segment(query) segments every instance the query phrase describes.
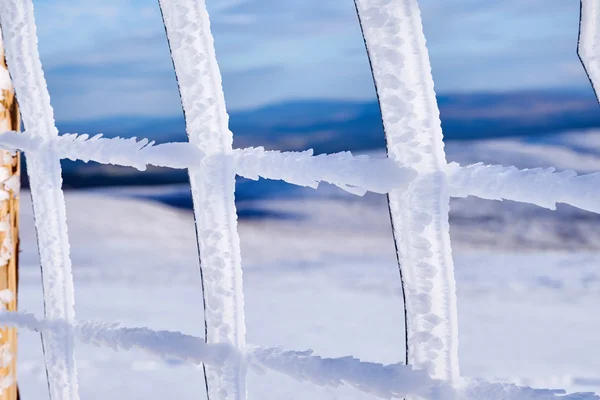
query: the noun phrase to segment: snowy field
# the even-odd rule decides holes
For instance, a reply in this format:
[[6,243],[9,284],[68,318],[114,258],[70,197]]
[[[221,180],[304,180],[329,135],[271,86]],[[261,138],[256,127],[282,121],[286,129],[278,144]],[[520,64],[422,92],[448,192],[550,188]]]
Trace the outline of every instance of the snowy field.
[[[554,212],[516,203],[465,199],[452,202],[451,228],[457,276],[460,335],[460,362],[463,375],[491,380],[506,380],[535,387],[600,392],[600,361],[595,350],[600,347],[598,305],[600,301],[600,230],[597,216],[565,206]],[[383,196],[352,197],[333,187],[323,187],[316,192],[302,189],[289,196],[260,198],[239,203],[240,209],[253,210],[263,217],[242,219],[239,225],[242,244],[248,344],[276,345],[295,350],[312,349],[318,354],[332,357],[353,355],[367,361],[394,363],[402,358],[404,351],[402,300],[387,207]],[[77,319],[119,322],[125,326],[144,326],[204,336],[202,300],[192,212],[169,207],[156,202],[137,198],[188,190],[181,187],[108,190],[97,192],[67,192],[67,208],[75,277]],[[199,367],[175,362],[164,363],[139,351],[121,352],[81,344],[76,348],[82,399],[204,399],[203,373]],[[542,142],[514,140],[478,142],[452,142],[448,147],[449,159],[467,163],[477,160],[528,167],[552,165],[587,172],[600,170],[600,133],[556,136]],[[350,387],[324,388],[299,382],[274,372],[262,375],[249,371],[249,397],[255,399],[375,399]],[[42,315],[42,294],[29,194],[23,192],[20,309]],[[19,376],[23,399],[47,399],[47,390],[39,334],[20,331]]]

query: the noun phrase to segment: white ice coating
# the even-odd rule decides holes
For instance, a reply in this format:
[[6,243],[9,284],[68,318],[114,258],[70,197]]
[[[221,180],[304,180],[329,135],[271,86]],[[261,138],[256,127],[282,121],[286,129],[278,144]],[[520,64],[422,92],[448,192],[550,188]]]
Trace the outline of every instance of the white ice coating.
[[446,164],[441,126],[428,53],[417,0],[355,0],[372,68],[380,104],[387,144],[388,156],[403,165],[415,168],[419,174],[408,191],[390,191],[389,201],[400,267],[404,284],[407,319],[407,350],[409,363],[430,372],[434,378],[455,381],[459,378],[456,288],[450,242],[448,217],[449,207],[449,195],[444,171]]
[[[203,282],[205,315],[206,339],[208,343],[229,342],[242,352],[245,347],[245,324],[240,245],[237,229],[237,216],[234,201],[235,173],[224,157],[207,157],[200,166],[189,169]],[[207,156],[228,154],[232,152],[233,135],[229,129],[221,77],[216,57],[209,17],[204,0],[159,0],[179,87],[189,141]],[[221,367],[205,366],[209,400],[242,400],[246,398],[246,365],[234,361]]]
[[573,400],[599,400],[600,396],[590,393],[578,393],[563,396],[566,391],[553,389],[535,389],[502,382],[496,383],[481,381],[465,381],[454,387],[447,382],[433,379],[424,371],[402,364],[385,365],[361,360],[352,356],[333,358],[323,358],[310,351],[294,351],[269,347],[247,346],[243,353],[228,343],[206,344],[202,338],[171,331],[157,331],[147,328],[128,328],[109,323],[85,322],[69,325],[59,320],[40,320],[30,313],[0,312],[0,323],[30,330],[45,332],[59,330],[70,330],[81,342],[117,351],[137,349],[168,362],[178,360],[194,364],[203,363],[219,369],[232,360],[244,364],[257,373],[267,370],[275,371],[297,380],[321,386],[335,387],[349,385],[362,392],[384,399],[408,397],[441,400],[546,400],[554,399]]
[[597,0],[581,0],[580,29],[579,33],[578,52],[579,56],[593,87],[599,102],[600,100],[600,61],[599,57],[600,53],[600,2]]
[[[232,167],[237,175],[254,180],[260,178],[282,180],[295,185],[317,188],[320,182],[331,183],[353,194],[362,195],[368,191],[379,193],[386,193],[392,188],[405,188],[417,174],[412,168],[400,167],[388,158],[380,159],[364,156],[353,156],[351,152],[345,152],[313,156],[313,151],[293,152],[268,151],[261,148],[236,149],[227,154],[216,154],[209,157],[196,146],[190,143],[167,143],[157,145],[144,139],[103,138],[101,134],[90,137],[86,135],[66,134],[47,140],[26,132],[20,133],[8,131],[0,134],[0,148],[11,150],[21,150],[27,153],[41,153],[52,152],[55,156],[65,159],[87,161],[133,167],[142,171],[149,165],[181,169],[201,167],[203,163],[213,163],[206,158],[219,158]],[[0,168],[0,183],[3,176]]]
[[181,169],[199,166],[205,155],[198,147],[186,142],[168,143],[157,145],[147,139],[127,138],[105,138],[101,133],[91,137],[86,134],[65,134],[50,138],[46,138],[27,132],[20,132],[8,131],[0,133],[0,147],[11,151],[20,150],[29,154],[51,152],[60,159],[78,160],[86,162],[93,161],[98,163],[132,167],[142,171],[146,170],[148,165]]
[[[294,152],[267,151],[262,148],[235,149],[227,155],[215,155],[208,157],[224,159],[224,163],[230,164],[237,175],[251,179],[261,178],[284,181],[296,185],[317,188],[320,182],[327,182],[356,195],[362,195],[368,191],[381,194],[405,191],[417,177],[416,171],[410,167],[402,166],[390,159],[374,158],[366,156],[354,156],[349,152],[314,155],[312,151]],[[600,213],[600,205],[594,200],[600,197],[600,173],[580,175],[571,170],[558,172],[553,168],[541,168],[520,170],[515,167],[477,164],[462,166],[456,163],[449,163],[445,169],[448,190],[451,197],[465,197],[470,195],[491,200],[510,200],[532,204],[554,210],[557,203],[568,204],[591,212]],[[143,171],[149,165],[181,169],[196,167],[206,162],[206,155],[191,143],[169,143],[156,145],[146,139],[102,138],[100,134],[90,138],[86,135],[68,134],[48,139],[27,133],[7,132],[0,133],[0,148],[23,151],[30,155],[51,152],[57,157],[75,160],[87,161],[133,167]],[[0,167],[0,183],[4,182],[5,187],[18,186],[18,182],[10,182],[8,169]],[[7,192],[0,190],[0,201],[8,198]]]
[[[46,317],[52,319],[63,319],[70,323],[75,320],[74,301],[74,290],[67,232],[66,213],[63,193],[61,189],[62,179],[59,159],[50,152],[27,155],[28,172],[33,203],[44,288],[44,304]],[[8,66],[19,104],[25,128],[44,138],[51,138],[58,135],[46,83],[39,56],[33,5],[31,0],[0,0],[0,17]],[[69,330],[57,329],[42,336],[48,376],[50,396],[52,400],[79,400],[76,368],[75,363],[73,338]]]
[[490,200],[509,200],[533,204],[555,211],[557,203],[568,204],[578,208],[600,214],[600,173],[580,175],[571,170],[556,172],[554,168],[521,170],[514,167],[506,167],[498,165],[490,165],[476,164],[466,167],[461,167],[455,163],[448,164],[447,173],[451,197],[462,197],[473,196]]
[[321,181],[333,184],[350,193],[361,196],[368,191],[385,194],[392,188],[400,190],[405,190],[416,176],[416,171],[410,168],[400,166],[388,159],[377,159],[366,156],[354,156],[349,152],[344,152],[327,155],[323,154],[314,156],[312,150],[301,152],[290,152],[266,151],[262,148],[251,148],[240,150],[235,150],[233,159],[234,169],[239,176],[255,180],[260,177],[268,179],[282,180],[295,185],[311,187],[316,189]]

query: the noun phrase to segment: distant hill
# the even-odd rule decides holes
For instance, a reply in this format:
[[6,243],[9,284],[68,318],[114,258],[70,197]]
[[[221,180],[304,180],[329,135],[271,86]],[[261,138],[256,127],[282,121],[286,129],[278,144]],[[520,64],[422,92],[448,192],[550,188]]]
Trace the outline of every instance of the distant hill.
[[[230,126],[235,136],[234,143],[235,147],[263,146],[269,149],[296,150],[314,148],[317,153],[347,150],[356,151],[384,148],[385,144],[379,109],[376,102],[305,100],[270,105],[251,110],[230,112]],[[446,140],[468,140],[512,136],[538,136],[567,130],[600,127],[600,109],[591,90],[585,92],[549,91],[539,91],[500,93],[450,94],[438,96],[443,127]],[[161,142],[187,140],[182,116],[157,118],[141,117],[115,117],[97,120],[58,122],[60,133],[103,133],[107,136],[144,137]],[[100,165],[65,162],[65,185],[75,187],[120,184],[141,184],[182,182],[187,179],[185,172],[156,169],[141,174],[134,170]]]
[[[238,147],[262,145],[269,148],[294,149],[314,148],[319,152],[381,148],[384,144],[379,109],[375,101],[368,102],[303,100],[270,105],[251,110],[230,112],[230,123]],[[551,133],[568,129],[600,127],[600,109],[591,90],[583,92],[541,91],[498,93],[453,94],[438,97],[446,140],[455,140]],[[109,136],[148,137],[159,142],[186,140],[183,116],[157,118],[143,117],[115,117],[97,120],[58,122],[60,132],[92,133],[101,132]]]

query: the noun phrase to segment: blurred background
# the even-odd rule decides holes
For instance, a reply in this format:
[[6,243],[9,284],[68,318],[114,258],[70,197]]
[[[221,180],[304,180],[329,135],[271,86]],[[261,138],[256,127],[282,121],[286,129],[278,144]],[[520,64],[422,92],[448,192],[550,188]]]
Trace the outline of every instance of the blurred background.
[[[553,166],[585,173],[600,171],[600,108],[576,53],[579,17],[579,0],[420,0],[449,161],[514,165],[521,168]],[[522,204],[469,199],[453,200],[450,221],[458,284],[461,366],[464,376],[583,391],[600,390],[600,361],[591,350],[600,346],[595,318],[600,294],[600,217],[563,205],[556,212]],[[268,181],[239,180],[236,193],[243,257],[249,343],[298,349],[311,348],[325,356],[355,355],[371,362],[394,363],[404,356],[401,292],[385,196],[354,197],[325,184],[316,191]],[[384,136],[369,65],[352,0],[207,0],[236,147],[260,146],[283,150],[315,149],[317,153],[351,150],[355,154],[384,155]],[[153,168],[143,173],[132,169],[64,161],[63,166],[77,290],[78,317],[203,335],[202,304],[187,172]],[[145,0],[35,0],[40,51],[60,133],[102,133],[110,137],[147,137],[158,142],[187,141],[174,72],[157,3]],[[82,345],[77,350],[84,398],[201,398],[204,384],[196,367],[158,361],[138,352],[116,354]],[[351,388],[329,389],[298,383],[276,374],[250,375],[250,397],[288,399],[371,399]],[[32,214],[24,193],[20,307],[41,313],[41,295]],[[45,398],[45,377],[37,335],[21,333],[20,373],[22,398]]]

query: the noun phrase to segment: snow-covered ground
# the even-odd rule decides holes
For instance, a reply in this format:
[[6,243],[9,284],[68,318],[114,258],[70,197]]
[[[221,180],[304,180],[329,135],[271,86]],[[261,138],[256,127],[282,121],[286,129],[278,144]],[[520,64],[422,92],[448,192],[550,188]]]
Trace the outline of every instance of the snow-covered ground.
[[[600,368],[597,305],[600,301],[600,231],[597,216],[565,206],[554,212],[523,205],[468,199],[453,201],[451,216],[459,301],[460,364],[463,375],[488,379],[503,379],[536,387],[560,387],[575,391],[600,391]],[[278,345],[294,350],[311,349],[322,356],[355,356],[365,360],[392,364],[403,357],[402,299],[387,209],[384,196],[353,197],[334,187],[323,187],[314,196],[308,188],[291,197],[249,200],[239,207],[263,211],[267,217],[240,220],[249,344]],[[182,190],[166,187],[94,192],[67,192],[67,208],[76,286],[76,310],[79,320],[117,321],[127,326],[145,326],[203,336],[202,300],[192,213],[130,196]],[[81,395],[85,399],[197,399],[205,397],[202,369],[177,362],[164,363],[139,351],[121,352],[79,344],[75,352],[80,372]],[[331,389],[298,382],[272,371],[262,376],[250,370],[248,383],[250,399],[374,399],[349,387]],[[20,309],[42,315],[42,295],[29,194],[23,192]],[[20,332],[19,375],[23,399],[47,399],[39,334]],[[449,144],[449,159],[457,159],[458,149],[486,161],[484,154],[499,155],[498,148],[535,148],[530,158],[512,157],[517,163],[538,162],[547,156],[538,144],[513,141]],[[562,144],[552,144],[554,151],[572,151]],[[596,159],[593,146],[587,146],[590,157]],[[563,158],[548,160],[559,165]],[[568,142],[581,141],[585,135]]]

